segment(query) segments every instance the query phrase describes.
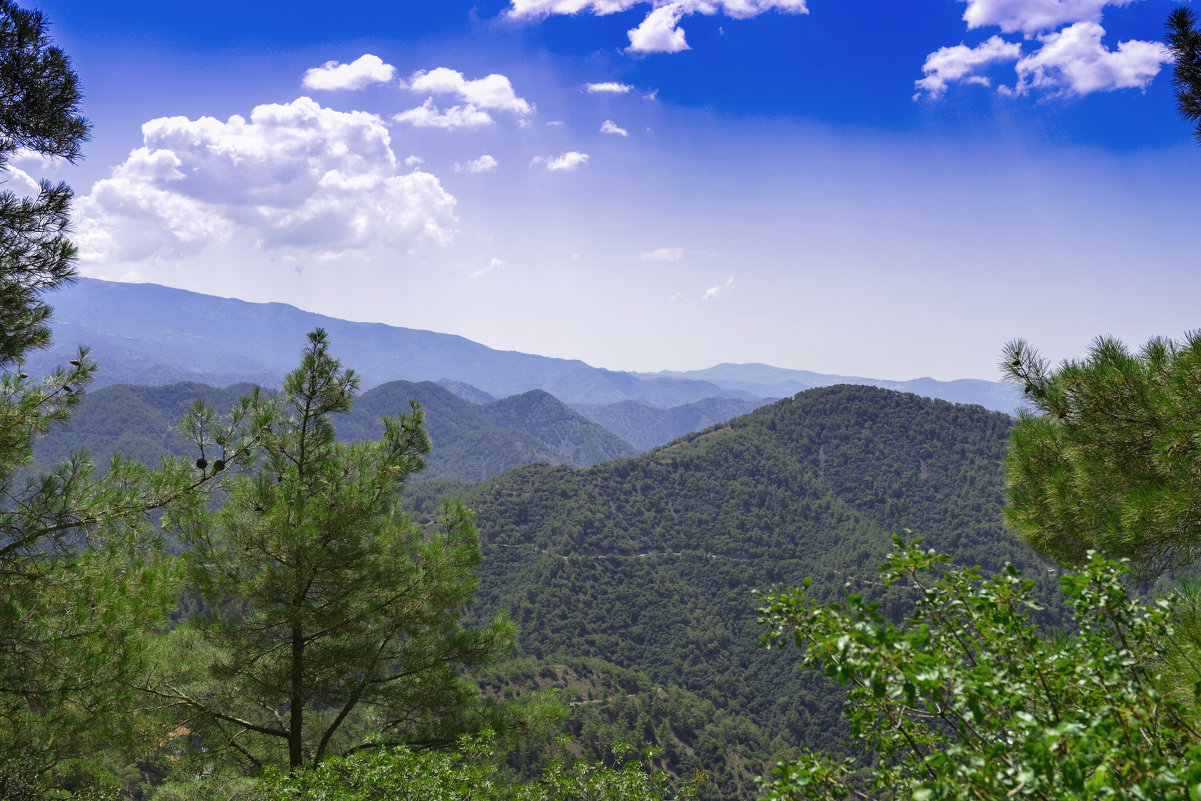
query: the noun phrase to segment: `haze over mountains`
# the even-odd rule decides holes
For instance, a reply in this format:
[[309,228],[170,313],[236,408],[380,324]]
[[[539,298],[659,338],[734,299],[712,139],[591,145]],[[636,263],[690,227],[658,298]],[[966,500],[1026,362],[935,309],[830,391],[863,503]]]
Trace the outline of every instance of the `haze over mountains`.
[[992,409],[1018,406],[1012,387],[983,381],[891,381],[826,375],[759,364],[724,364],[700,371],[635,374],[593,368],[583,362],[494,350],[461,337],[323,317],[280,304],[253,304],[159,287],[86,280],[55,296],[57,347],[28,366],[41,372],[70,358],[76,343],[90,344],[101,369],[99,380],[67,426],[43,440],[36,455],[43,466],[60,462],[75,448],[87,448],[102,463],[116,450],[152,463],[165,453],[194,458],[174,429],[194,398],[202,397],[221,411],[258,383],[272,389],[296,364],[306,332],[325,327],[338,357],[362,375],[364,388],[351,412],[334,421],[342,440],[378,438],[381,418],[421,404],[434,448],[419,479],[409,484],[404,506],[428,525],[443,499],[462,497],[476,512],[484,550],[476,616],[507,610],[520,627],[518,653],[482,678],[488,692],[502,695],[555,686],[574,707],[568,724],[580,756],[601,757],[622,740],[664,749],[656,765],[684,778],[704,769],[713,779],[700,795],[707,801],[757,798],[754,780],[774,759],[803,747],[841,749],[840,693],[819,675],[797,669],[795,655],[760,650],[753,592],[815,576],[814,593],[831,598],[846,584],[880,599],[889,615],[908,604],[904,588],[879,589],[874,570],[898,532],[910,531],[958,559],[992,570],[1009,561],[1024,567],[1045,600],[1053,597],[1054,573],[1003,528],[1000,460],[1013,419]]
[[[521,465],[535,463],[584,467],[617,458],[634,456],[637,450],[610,431],[580,415],[549,394],[536,390],[481,404],[466,401],[435,383],[395,381],[372,388],[358,397],[352,411],[336,420],[339,437],[352,442],[379,438],[383,431],[379,417],[409,412],[411,399],[421,403],[433,448],[419,479],[446,478],[469,482],[480,481]],[[90,392],[65,427],[52,431],[36,448],[39,463],[47,467],[64,462],[74,450],[84,448],[102,465],[118,452],[155,465],[163,455],[197,457],[178,433],[178,424],[195,399],[202,399],[221,413],[252,389],[246,382],[221,389],[190,381],[162,386],[112,385]]]
[[276,303],[249,303],[148,284],[117,283],[83,278],[48,298],[55,309],[54,349],[37,355],[29,366],[41,372],[67,360],[79,344],[88,344],[101,367],[94,387],[123,383],[159,385],[189,380],[221,387],[245,381],[274,387],[294,366],[306,333],[320,326],[329,332],[336,354],[359,374],[364,390],[391,381],[439,381],[461,397],[476,402],[485,398],[502,398],[540,389],[581,410],[595,421],[654,417],[653,413],[628,407],[604,411],[599,407],[633,401],[651,409],[672,409],[710,399],[739,400],[747,405],[721,405],[739,415],[761,404],[811,387],[845,383],[881,386],[1010,413],[1020,405],[1015,387],[979,380],[943,382],[927,378],[896,381],[822,374],[757,365],[720,365],[701,371],[646,373],[620,372],[593,367],[581,361],[496,350],[455,335],[332,318]]

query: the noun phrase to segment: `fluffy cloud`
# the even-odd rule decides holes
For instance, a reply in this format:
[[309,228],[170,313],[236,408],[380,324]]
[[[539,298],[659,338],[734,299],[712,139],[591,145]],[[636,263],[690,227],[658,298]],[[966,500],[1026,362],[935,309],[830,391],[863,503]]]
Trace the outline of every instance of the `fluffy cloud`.
[[515,18],[544,17],[554,14],[564,14],[571,15],[586,11],[599,15],[604,15],[624,11],[645,0],[512,0],[508,15]]
[[393,115],[394,121],[410,124],[416,127],[428,127],[450,129],[490,126],[495,121],[488,113],[470,104],[463,106],[453,106],[443,111],[436,106],[432,98],[428,98],[421,106]]
[[421,241],[447,244],[456,228],[455,200],[432,174],[418,170],[403,174],[391,147],[389,134],[381,118],[371,113],[334,111],[304,96],[290,103],[257,106],[248,119],[236,114],[223,122],[214,118],[158,118],[142,125],[143,144],[77,203],[77,238],[83,260],[96,264],[195,255],[210,245],[220,246],[235,240],[242,246],[269,251],[302,253],[319,259],[372,248],[408,248]]
[[637,27],[628,31],[630,44],[628,49],[633,52],[652,53],[674,53],[689,49],[683,29],[677,25],[685,12],[682,3],[670,3],[653,10]]
[[808,13],[807,0],[666,0],[555,0],[512,0],[508,15],[517,19],[544,18],[553,14],[572,15],[582,13],[605,15],[626,11],[637,6],[652,5],[651,9],[639,25],[628,31],[631,52],[653,53],[658,52],[673,53],[688,49],[684,32],[678,24],[682,17],[693,14],[723,15],[736,19],[747,19],[771,11],[787,13]]
[[738,19],[745,19],[773,10],[795,13],[807,13],[807,0],[669,0],[668,4],[660,0],[512,0],[508,15],[515,18],[542,18],[554,14],[572,15],[584,12],[590,12],[597,15],[605,15],[625,11],[639,5],[679,5],[687,8],[685,13],[722,14]]
[[[1100,22],[1106,6],[1126,6],[1138,0],[960,0],[968,5],[963,17],[969,28],[996,27],[1004,34],[1021,34],[1022,41],[1007,41],[996,35],[973,48],[962,45],[941,48],[928,56],[922,70],[925,76],[915,82],[917,89],[933,97],[941,96],[951,81],[989,85],[988,79],[977,72],[980,68],[1004,61],[1015,61],[1016,82],[1013,87],[1002,86],[997,90],[1005,94],[1025,94],[1036,90],[1050,94],[1082,94],[1131,88],[1145,88],[1170,58],[1161,43],[1146,41],[1121,41],[1113,51],[1101,42],[1106,32]],[[1022,53],[1025,43],[1037,42],[1039,46],[1031,53]]]
[[[490,112],[502,111],[512,113],[524,118],[534,113],[534,105],[517,96],[507,76],[494,73],[478,79],[469,80],[460,72],[443,67],[431,70],[415,72],[403,85],[415,92],[424,92],[430,94],[421,106],[394,115],[393,120],[419,127],[433,127],[449,129],[487,126],[495,122]],[[436,105],[432,95],[451,95],[460,102],[443,111]]]
[[586,84],[587,91],[591,94],[601,93],[620,94],[627,94],[635,87],[617,82],[601,82],[599,83],[590,83]]
[[725,291],[733,287],[734,283],[734,277],[730,276],[724,283],[711,285],[702,296],[701,301],[706,302],[716,298]]
[[1043,47],[1017,62],[1018,83],[1015,90],[1020,93],[1035,89],[1066,92],[1081,95],[1093,92],[1129,88],[1145,88],[1160,70],[1162,64],[1172,61],[1171,53],[1159,42],[1133,41],[1121,42],[1113,52],[1102,44],[1103,28],[1095,22],[1079,22],[1059,32],[1038,37]]
[[38,180],[22,169],[10,163],[7,167],[6,181],[9,185],[4,187],[18,196],[35,197],[40,193],[40,184]]
[[590,158],[589,154],[573,151],[568,151],[556,157],[535,157],[531,162],[531,167],[543,166],[550,171],[571,171],[589,162]]
[[1054,30],[1062,25],[1085,21],[1100,22],[1104,6],[1124,6],[1137,0],[963,0],[968,4],[963,17],[970,29],[995,26],[1007,33],[1020,32],[1028,36],[1043,31]]
[[431,94],[450,94],[470,105],[487,110],[511,112],[520,115],[531,115],[534,111],[532,104],[517,96],[510,81],[506,76],[494,73],[478,79],[469,80],[460,72],[443,67],[428,71],[419,71],[412,76],[407,83],[408,88],[415,92],[425,92]]
[[471,173],[481,173],[488,172],[494,169],[498,166],[498,161],[490,155],[485,154],[474,160],[469,161],[464,164],[455,163],[455,171],[465,171]]
[[683,256],[685,251],[681,248],[668,248],[660,248],[643,253],[639,256],[642,260],[659,261],[679,261]]
[[995,35],[972,49],[962,44],[951,47],[943,47],[928,56],[922,69],[925,77],[915,82],[916,89],[927,92],[932,98],[942,96],[950,82],[976,83],[988,86],[988,78],[975,73],[979,68],[1000,62],[1017,61],[1021,56],[1021,45],[1007,42]]
[[395,77],[396,69],[373,54],[365,54],[349,64],[342,64],[336,61],[328,61],[323,66],[307,70],[302,81],[304,88],[319,91],[354,90],[361,89],[373,83],[387,83]]
[[628,137],[628,131],[620,127],[610,120],[605,120],[602,124],[600,128],[601,133],[617,135]]

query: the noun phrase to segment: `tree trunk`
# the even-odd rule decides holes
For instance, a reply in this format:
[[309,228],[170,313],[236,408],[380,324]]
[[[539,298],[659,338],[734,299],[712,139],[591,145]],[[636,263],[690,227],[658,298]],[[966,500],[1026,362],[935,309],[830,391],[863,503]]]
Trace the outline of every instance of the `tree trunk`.
[[294,770],[303,764],[303,696],[302,692],[303,682],[303,670],[304,646],[303,631],[300,625],[293,625],[292,630],[292,654],[289,698],[290,702],[289,749],[289,761],[290,769]]

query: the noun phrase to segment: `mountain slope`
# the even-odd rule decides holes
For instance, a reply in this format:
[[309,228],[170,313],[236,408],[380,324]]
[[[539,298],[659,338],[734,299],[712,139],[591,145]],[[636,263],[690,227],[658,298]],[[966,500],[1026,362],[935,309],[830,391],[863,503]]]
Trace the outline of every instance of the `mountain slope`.
[[[433,383],[390,382],[359,395],[352,411],[337,422],[339,438],[352,441],[378,437],[382,432],[379,417],[410,411],[410,400],[417,400],[423,408],[434,448],[417,479],[450,478],[475,482],[532,461],[583,466],[636,453],[631,446],[544,393],[532,393],[478,406]],[[158,387],[113,385],[89,393],[66,427],[51,434],[36,448],[39,464],[56,465],[77,449],[85,447],[100,464],[106,463],[116,451],[154,464],[162,455],[195,456],[175,430],[194,399],[202,398],[222,412],[252,388],[247,383],[219,389],[196,383],[183,383]]]
[[666,409],[662,409],[634,401],[603,405],[578,404],[573,406],[576,411],[620,437],[642,451],[664,444],[687,434],[750,412],[772,401],[767,399],[755,400],[743,400],[728,398],[707,398],[692,403]]
[[[603,659],[691,692],[780,736],[782,745],[840,749],[839,695],[824,678],[796,669],[794,654],[758,650],[754,590],[798,583],[812,575],[817,597],[832,597],[849,581],[855,590],[879,597],[886,612],[895,613],[907,603],[909,588],[879,588],[875,568],[891,546],[891,535],[909,529],[962,560],[996,570],[1009,560],[1026,568],[1046,598],[1056,595],[1047,568],[1001,526],[1001,457],[1012,421],[1005,415],[875,388],[843,386],[811,390],[636,457],[579,469],[527,465],[466,491],[486,546],[480,586],[480,615],[506,608],[519,625],[522,652],[545,660],[561,654]],[[415,489],[412,499],[420,512],[431,510],[435,499]]]
[[357,371],[365,389],[395,379],[463,381],[497,398],[540,388],[567,402],[607,403],[635,399],[657,406],[673,406],[707,397],[746,397],[744,393],[701,381],[639,376],[592,367],[582,362],[493,349],[458,336],[372,323],[351,322],[311,313],[280,303],[247,303],[149,284],[130,284],[81,279],[48,298],[55,309],[54,347],[32,359],[29,366],[40,373],[70,358],[79,344],[89,345],[101,366],[96,386],[117,383],[168,383],[187,380],[219,384],[247,380],[273,387],[294,367],[307,333],[320,326],[328,331],[338,357]]
[[307,332],[321,326],[329,332],[338,356],[360,374],[365,389],[391,380],[445,381],[452,390],[464,384],[493,398],[507,397],[540,388],[569,404],[605,405],[632,400],[657,408],[676,407],[709,398],[731,398],[751,401],[788,396],[810,387],[844,383],[876,385],[1011,412],[1020,401],[1013,387],[984,381],[895,381],[820,374],[761,365],[721,365],[693,372],[629,373],[594,368],[580,361],[495,350],[458,336],[371,323],[350,322],[307,312],[279,303],[247,303],[149,284],[130,284],[83,279],[48,297],[56,311],[53,350],[37,354],[27,365],[39,374],[71,358],[79,344],[89,345],[101,366],[96,387],[118,383],[163,384],[190,380],[220,386],[245,381],[274,387],[293,368]]
[[552,396],[539,390],[483,404],[475,404],[434,383],[397,381],[375,387],[358,398],[353,413],[338,423],[339,433],[349,439],[375,438],[382,433],[378,417],[408,410],[410,398],[422,404],[433,447],[421,479],[450,478],[466,481],[480,481],[523,464],[539,462],[555,465],[587,466],[610,459],[635,455],[634,447],[577,413]]

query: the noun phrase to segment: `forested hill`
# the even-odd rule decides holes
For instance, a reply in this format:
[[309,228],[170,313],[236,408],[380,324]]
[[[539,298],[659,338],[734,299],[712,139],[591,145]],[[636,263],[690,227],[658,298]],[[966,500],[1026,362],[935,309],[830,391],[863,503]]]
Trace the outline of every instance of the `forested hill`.
[[[351,413],[337,421],[339,437],[351,441],[381,436],[380,416],[409,412],[411,399],[421,402],[434,448],[419,478],[450,478],[475,482],[528,462],[585,466],[635,453],[634,448],[607,430],[581,416],[551,396],[538,390],[480,405],[464,400],[449,390],[430,382],[415,383],[399,381],[378,386],[360,395]],[[116,451],[154,465],[162,455],[194,456],[177,433],[178,424],[194,400],[200,397],[222,412],[252,388],[246,384],[220,389],[193,382],[156,387],[117,384],[89,393],[66,427],[56,431],[37,445],[38,463],[47,467],[63,462],[73,450],[84,448],[103,466]]]
[[[811,390],[636,457],[579,469],[527,465],[467,490],[486,546],[480,586],[480,614],[507,608],[520,627],[522,653],[544,658],[560,655],[602,658],[648,674],[663,687],[679,686],[780,735],[784,744],[839,748],[838,696],[826,679],[799,672],[791,655],[758,649],[754,590],[798,583],[810,575],[819,596],[840,592],[845,582],[868,595],[880,592],[875,570],[895,534],[908,529],[962,561],[994,568],[1013,560],[1033,577],[1046,597],[1053,597],[1053,575],[1003,527],[1001,459],[1012,420],[1001,414],[871,387],[840,386]],[[908,590],[894,587],[883,599],[887,610],[903,604]],[[414,496],[429,511],[432,485]]]
[[637,453],[632,446],[614,434],[576,412],[545,391],[535,390],[477,405],[432,382],[397,381],[381,385],[361,395],[351,416],[339,423],[339,435],[352,440],[378,438],[382,433],[379,417],[407,410],[410,398],[422,404],[433,447],[420,478],[454,478],[466,481],[479,481],[526,463],[537,462],[558,465],[586,466]]
[[664,444],[687,434],[747,413],[774,400],[744,400],[729,398],[706,398],[699,401],[665,409],[633,401],[602,405],[574,404],[573,408],[589,419],[603,426],[642,451]]

